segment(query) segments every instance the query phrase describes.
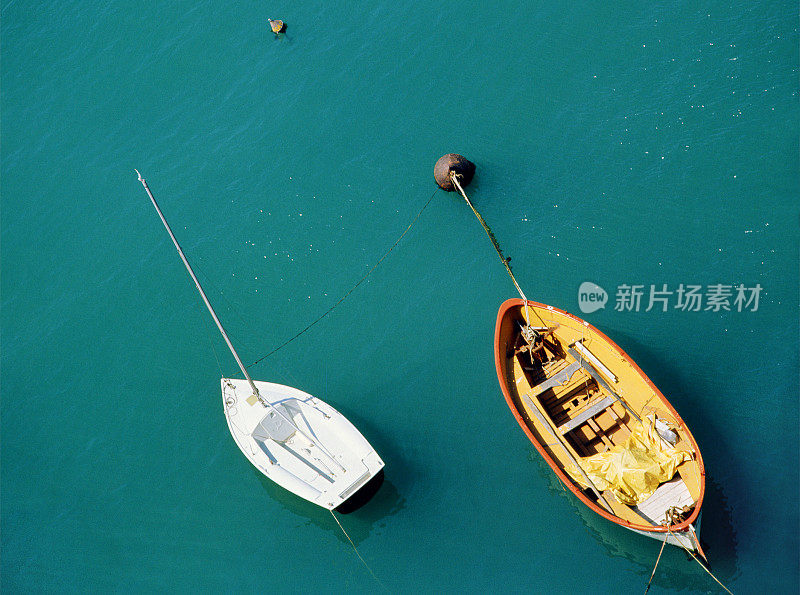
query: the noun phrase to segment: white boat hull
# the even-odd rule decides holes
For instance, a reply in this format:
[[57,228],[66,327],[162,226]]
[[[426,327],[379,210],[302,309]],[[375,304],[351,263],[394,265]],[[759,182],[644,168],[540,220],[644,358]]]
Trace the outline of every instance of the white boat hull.
[[699,542],[699,536],[702,513],[698,517],[694,525],[689,525],[688,529],[678,532],[669,532],[665,533],[659,532],[650,532],[632,529],[633,532],[653,538],[660,542],[664,541],[668,544],[676,546],[700,555],[705,560],[706,556]]
[[[308,501],[330,510],[336,509],[361,489],[383,469],[384,463],[362,434],[339,412],[323,401],[295,388],[273,383],[254,381],[261,398],[276,407],[277,411],[256,399],[247,380],[221,378],[223,406],[229,429],[240,450],[261,473],[282,487]],[[271,434],[262,430],[265,423],[273,430]],[[284,419],[284,415],[292,421],[298,432]]]
[[691,533],[687,531],[676,533],[664,533],[650,532],[633,529],[631,529],[633,532],[653,538],[660,542],[665,540],[668,544],[680,547],[695,552],[699,552]]

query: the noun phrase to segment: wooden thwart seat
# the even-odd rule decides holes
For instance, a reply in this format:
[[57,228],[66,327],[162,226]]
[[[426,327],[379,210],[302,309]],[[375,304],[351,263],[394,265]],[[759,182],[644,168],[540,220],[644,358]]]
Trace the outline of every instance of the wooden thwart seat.
[[[519,393],[523,399],[539,399],[544,413],[550,420],[558,434],[563,436],[587,423],[587,431],[596,439],[604,444],[606,449],[614,445],[593,418],[607,410],[615,421],[619,421],[619,417],[610,406],[617,400],[614,396],[604,395],[591,387],[596,382],[586,369],[586,364],[579,360],[569,363],[548,378],[538,378],[532,382],[526,378],[523,362],[518,354],[512,360],[515,371]],[[589,452],[582,448],[581,439],[571,446],[581,451],[581,456],[588,456]],[[550,396],[544,397],[545,392]]]
[[607,396],[584,409],[579,415],[558,427],[559,433],[563,435],[583,424],[587,422],[596,415],[612,405],[617,400],[611,396]]
[[537,396],[549,389],[558,386],[563,386],[581,367],[580,362],[576,361],[569,365],[561,371],[534,386],[530,396]]

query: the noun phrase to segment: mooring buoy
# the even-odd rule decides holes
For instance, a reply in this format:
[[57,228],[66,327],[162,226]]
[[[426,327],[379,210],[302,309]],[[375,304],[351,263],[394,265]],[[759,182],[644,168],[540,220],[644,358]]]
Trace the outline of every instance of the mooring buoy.
[[285,32],[286,28],[286,24],[282,20],[278,20],[268,19],[272,31],[276,34]]
[[452,173],[458,174],[460,186],[467,186],[471,181],[474,175],[476,167],[474,163],[471,162],[461,155],[452,153],[442,156],[436,163],[434,169],[434,177],[439,187],[446,191],[451,192],[456,190],[451,177]]

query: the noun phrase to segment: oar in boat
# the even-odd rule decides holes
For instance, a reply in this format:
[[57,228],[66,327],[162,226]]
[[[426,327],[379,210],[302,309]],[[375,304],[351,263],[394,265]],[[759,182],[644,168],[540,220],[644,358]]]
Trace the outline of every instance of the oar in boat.
[[598,500],[609,513],[614,514],[612,509],[599,490],[592,481],[569,450],[564,442],[558,435],[552,424],[547,417],[538,407],[528,395],[523,395],[541,423],[547,428],[552,436],[559,444],[572,464],[576,466],[584,479],[598,498]]

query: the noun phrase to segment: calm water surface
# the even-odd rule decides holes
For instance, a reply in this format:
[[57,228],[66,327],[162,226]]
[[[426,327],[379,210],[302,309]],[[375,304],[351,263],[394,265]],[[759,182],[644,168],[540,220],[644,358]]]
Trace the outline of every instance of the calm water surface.
[[[53,4],[8,0],[0,7],[2,63],[1,465],[2,592],[381,592],[329,514],[268,483],[241,455],[225,427],[217,379],[236,370],[132,170],[143,172],[246,362],[255,361],[324,313],[362,277],[398,238],[435,190],[432,166],[444,152],[462,152],[479,166],[468,193],[492,227],[528,297],[580,314],[577,287],[590,280],[608,293],[606,308],[584,315],[630,353],[685,418],[701,447],[708,474],[702,533],[715,575],[735,592],[798,592],[798,40],[795,2],[677,2],[645,7],[543,3],[298,2],[255,3],[83,1]],[[251,369],[255,378],[293,385],[327,400],[355,423],[386,460],[386,483],[374,501],[341,521],[380,583],[393,592],[642,593],[660,546],[593,516],[562,489],[513,420],[498,390],[491,343],[497,307],[516,292],[477,222],[461,200],[440,190],[404,239],[360,287],[309,332]],[[757,308],[687,311],[676,307],[680,285],[762,287]],[[669,548],[661,560],[651,593],[717,593],[717,585],[678,549]],[[617,310],[618,287],[643,286],[639,309]],[[650,288],[669,291],[667,309],[648,306]],[[289,31],[277,39],[267,29],[267,17],[285,19]]]

